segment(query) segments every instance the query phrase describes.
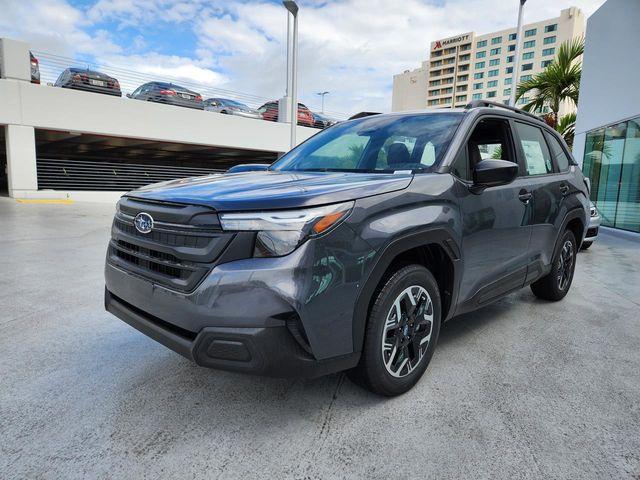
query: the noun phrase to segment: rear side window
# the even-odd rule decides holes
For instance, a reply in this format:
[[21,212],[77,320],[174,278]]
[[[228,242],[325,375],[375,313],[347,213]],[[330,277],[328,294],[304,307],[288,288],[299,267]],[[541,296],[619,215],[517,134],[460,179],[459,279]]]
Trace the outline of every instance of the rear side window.
[[550,146],[552,154],[555,160],[560,172],[565,172],[569,170],[570,161],[567,155],[561,145],[559,141],[553,136],[549,134],[546,134],[546,137]]
[[518,134],[520,143],[525,157],[526,171],[528,175],[537,175],[553,173],[553,166],[550,153],[542,132],[540,128],[531,125],[515,122],[516,128]]

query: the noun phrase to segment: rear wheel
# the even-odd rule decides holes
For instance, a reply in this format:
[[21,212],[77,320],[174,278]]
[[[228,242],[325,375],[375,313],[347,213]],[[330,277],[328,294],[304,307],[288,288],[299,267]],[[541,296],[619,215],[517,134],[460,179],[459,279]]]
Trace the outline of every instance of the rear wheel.
[[567,230],[561,238],[560,247],[554,257],[552,264],[552,268],[549,274],[532,284],[531,287],[532,292],[538,297],[546,300],[557,301],[565,297],[571,285],[575,269],[575,263],[577,250],[575,236],[571,231]]
[[424,373],[434,352],[440,328],[440,296],[436,281],[427,269],[419,265],[410,265],[402,268],[389,277],[376,295],[366,329],[363,350],[359,365],[348,374],[352,379],[369,390],[382,395],[391,396],[402,394],[412,388]]

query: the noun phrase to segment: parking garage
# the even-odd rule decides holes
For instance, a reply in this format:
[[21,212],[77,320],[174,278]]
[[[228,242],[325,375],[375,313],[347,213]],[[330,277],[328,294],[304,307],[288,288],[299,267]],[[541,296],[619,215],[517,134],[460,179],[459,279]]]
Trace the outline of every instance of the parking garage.
[[129,138],[62,131],[35,129],[35,136],[38,190],[109,191],[126,191],[152,183],[180,178],[223,172],[235,165],[243,163],[272,163],[277,157],[277,153],[257,150],[230,148]]

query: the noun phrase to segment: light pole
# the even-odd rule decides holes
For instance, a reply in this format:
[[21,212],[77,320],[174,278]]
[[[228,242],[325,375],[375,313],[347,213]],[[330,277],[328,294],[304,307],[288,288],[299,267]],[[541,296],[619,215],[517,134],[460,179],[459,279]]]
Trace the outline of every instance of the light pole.
[[[290,69],[288,78],[290,87],[289,94],[291,98],[291,148],[295,147],[296,143],[296,130],[298,117],[297,96],[297,72],[298,28],[298,12],[299,8],[296,2],[292,0],[286,0],[282,2],[284,6],[293,17],[293,36],[291,48],[291,58],[286,62]],[[289,38],[287,38],[288,46],[287,50],[289,53]]]
[[520,6],[519,4],[518,20],[516,38],[516,43],[514,67],[512,78],[511,91],[509,103],[511,107],[515,106],[517,82],[520,66],[520,58],[521,44],[523,32],[523,24],[522,26],[524,5],[527,0],[519,0]]
[[324,91],[322,92],[315,93],[320,96],[321,96],[321,113],[324,114],[324,96],[330,93],[329,91]]

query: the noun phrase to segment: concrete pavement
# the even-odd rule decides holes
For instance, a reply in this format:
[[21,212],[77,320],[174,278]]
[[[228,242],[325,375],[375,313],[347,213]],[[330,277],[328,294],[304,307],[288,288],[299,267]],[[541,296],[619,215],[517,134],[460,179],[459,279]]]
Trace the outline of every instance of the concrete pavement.
[[560,303],[538,301],[527,288],[473,314],[454,319],[443,327],[438,348],[426,375],[412,391],[396,399],[381,399],[360,389],[339,374],[313,380],[268,379],[199,368],[103,311],[103,265],[113,207],[98,204],[28,205],[0,197],[0,477],[4,479],[41,478],[439,478],[640,478],[640,273],[638,266],[640,242],[604,233],[589,251],[580,254],[571,293]]

